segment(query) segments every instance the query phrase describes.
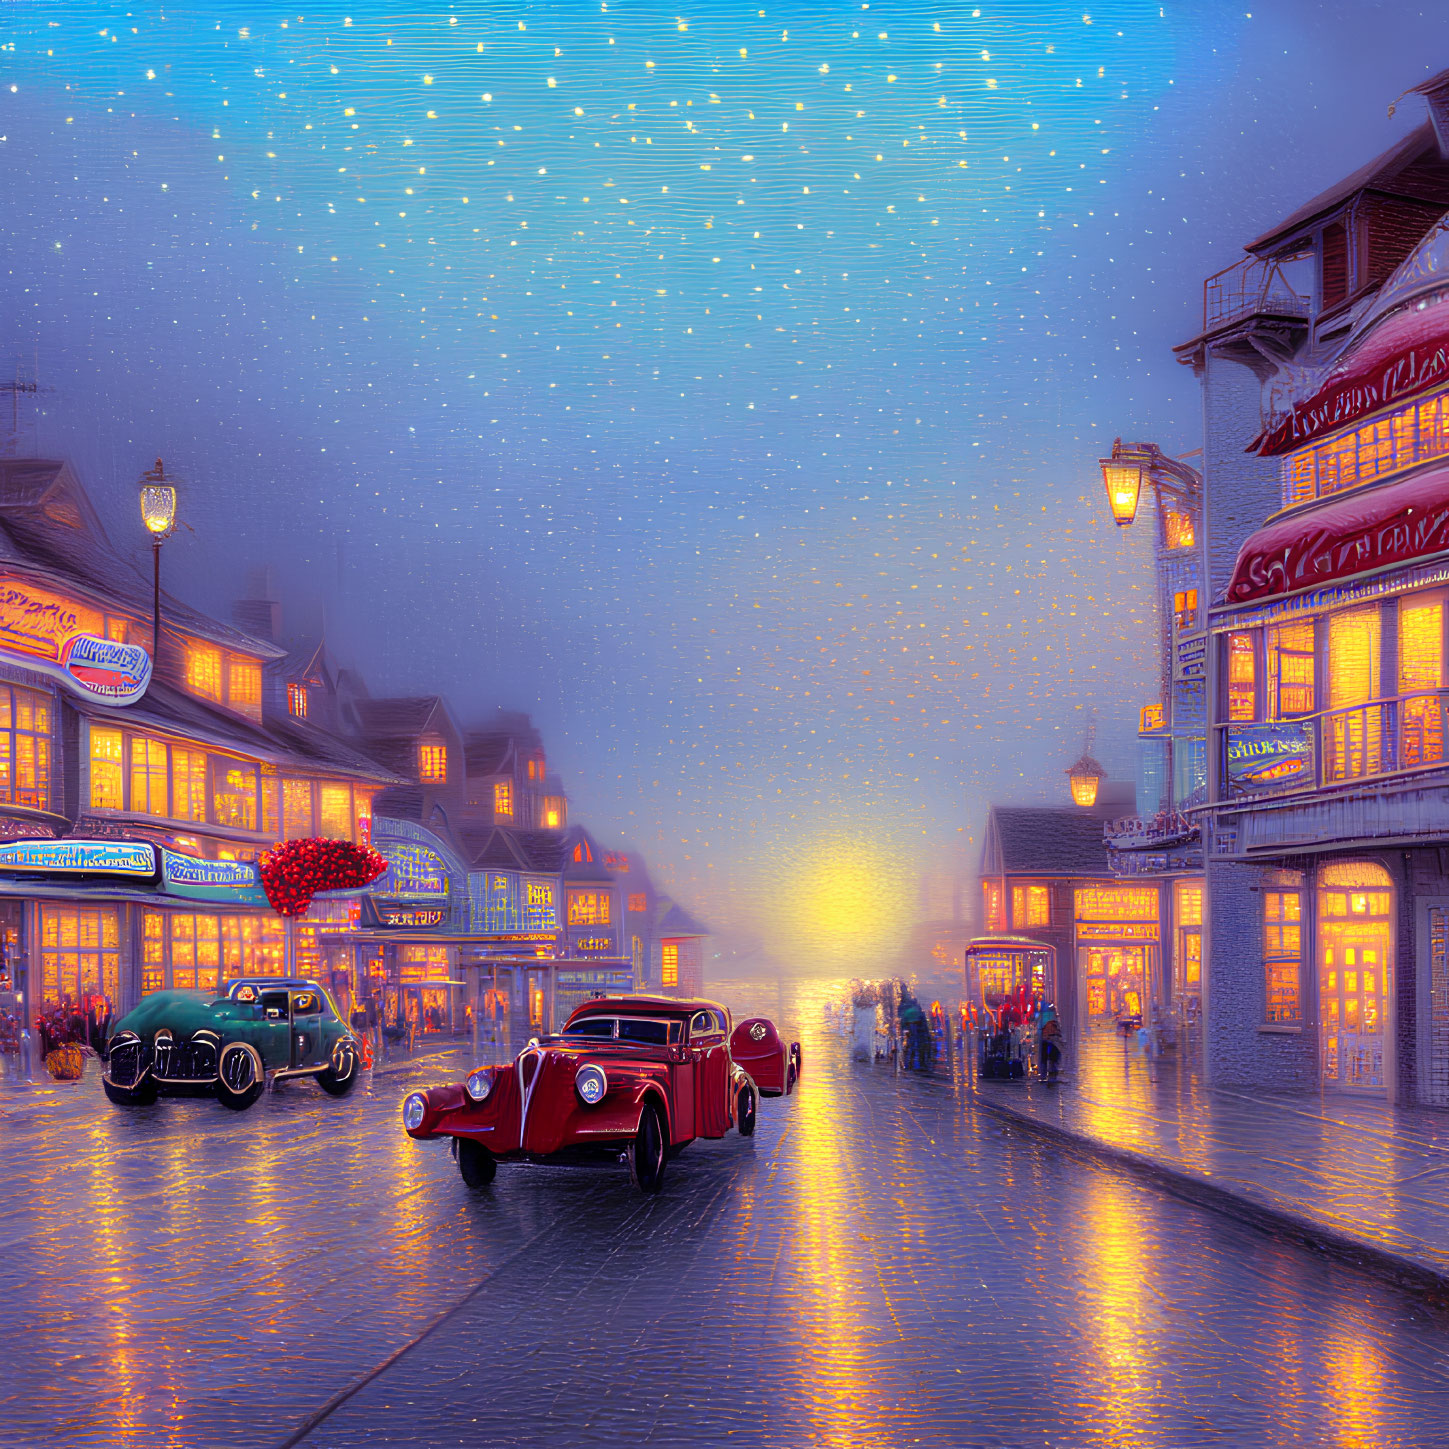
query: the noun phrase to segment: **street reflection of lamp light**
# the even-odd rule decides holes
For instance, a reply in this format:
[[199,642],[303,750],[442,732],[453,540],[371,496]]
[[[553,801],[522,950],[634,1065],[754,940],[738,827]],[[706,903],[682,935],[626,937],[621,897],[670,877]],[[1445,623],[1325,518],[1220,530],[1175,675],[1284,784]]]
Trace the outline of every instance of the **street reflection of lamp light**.
[[176,522],[176,489],[166,477],[162,461],[158,458],[154,467],[142,476],[140,494],[140,505],[143,522],[153,541],[153,638],[152,663],[154,669],[158,663],[160,620],[160,552],[162,543],[174,530]]
[[1187,522],[1184,537],[1190,541],[1195,532],[1195,521],[1201,505],[1202,478],[1195,469],[1166,455],[1153,443],[1123,444],[1119,437],[1114,442],[1110,457],[1099,460],[1110,511],[1118,526],[1131,525],[1136,518],[1144,484],[1149,484],[1184,506]]

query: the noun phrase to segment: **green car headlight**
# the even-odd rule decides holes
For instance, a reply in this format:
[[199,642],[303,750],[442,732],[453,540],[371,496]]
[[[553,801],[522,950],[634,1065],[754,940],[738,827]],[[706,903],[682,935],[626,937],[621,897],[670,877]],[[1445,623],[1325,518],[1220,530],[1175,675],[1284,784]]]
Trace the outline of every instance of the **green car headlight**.
[[577,1094],[586,1105],[595,1105],[602,1100],[607,1090],[607,1079],[603,1069],[591,1063],[581,1068],[576,1075],[575,1086]]
[[492,1078],[491,1073],[485,1070],[478,1070],[469,1075],[465,1084],[465,1090],[469,1098],[478,1103],[485,1101],[491,1093],[492,1085]]
[[407,1097],[403,1106],[403,1119],[405,1127],[410,1131],[415,1130],[422,1124],[425,1115],[426,1105],[424,1098],[419,1094],[415,1093]]

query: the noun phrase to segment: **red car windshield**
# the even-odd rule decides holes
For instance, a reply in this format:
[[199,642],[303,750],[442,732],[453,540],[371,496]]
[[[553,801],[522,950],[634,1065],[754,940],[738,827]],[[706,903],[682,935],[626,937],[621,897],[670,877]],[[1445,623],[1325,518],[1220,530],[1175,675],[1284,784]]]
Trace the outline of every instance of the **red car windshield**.
[[682,1039],[682,1022],[658,1019],[604,1016],[591,1016],[571,1022],[564,1030],[564,1037],[594,1040],[616,1040],[638,1044],[665,1045]]

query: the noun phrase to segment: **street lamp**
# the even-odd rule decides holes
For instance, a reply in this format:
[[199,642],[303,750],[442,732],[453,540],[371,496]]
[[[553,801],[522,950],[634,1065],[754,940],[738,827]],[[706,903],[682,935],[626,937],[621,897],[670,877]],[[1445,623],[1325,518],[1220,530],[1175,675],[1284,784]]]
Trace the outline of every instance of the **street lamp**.
[[1114,442],[1110,457],[1099,460],[1110,511],[1118,526],[1128,526],[1136,519],[1143,484],[1148,482],[1164,494],[1185,506],[1190,518],[1196,518],[1201,506],[1203,477],[1195,469],[1166,455],[1154,444],[1141,442],[1124,445],[1119,437]]
[[1106,777],[1106,770],[1084,750],[1082,756],[1067,769],[1072,798],[1075,804],[1085,809],[1095,805],[1101,780]]
[[165,476],[162,460],[158,458],[154,467],[143,475],[140,493],[140,505],[143,522],[153,540],[153,569],[154,593],[152,666],[157,667],[159,652],[160,610],[160,554],[162,542],[174,531],[176,519],[176,489]]

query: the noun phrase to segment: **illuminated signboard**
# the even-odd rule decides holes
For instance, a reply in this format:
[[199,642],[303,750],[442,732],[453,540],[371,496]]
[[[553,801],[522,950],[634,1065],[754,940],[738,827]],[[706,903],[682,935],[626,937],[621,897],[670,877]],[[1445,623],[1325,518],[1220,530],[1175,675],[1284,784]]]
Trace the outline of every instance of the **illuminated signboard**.
[[565,988],[592,987],[596,988],[609,987],[628,989],[633,986],[633,974],[629,969],[603,969],[605,970],[560,971],[557,977],[557,985]]
[[1314,741],[1312,720],[1241,725],[1229,729],[1227,745],[1227,775],[1228,793],[1233,796],[1264,794],[1311,787],[1314,783]]
[[13,579],[0,580],[0,655],[9,655],[27,667],[55,678],[77,693],[106,704],[119,706],[133,703],[143,696],[151,678],[152,662],[146,649],[104,638],[105,617],[97,610]]
[[615,937],[611,934],[597,934],[578,938],[573,943],[575,951],[581,955],[610,955],[617,954]]
[[440,926],[446,917],[446,909],[433,907],[391,905],[384,903],[376,903],[377,925],[387,928],[425,928]]
[[1077,888],[1074,893],[1075,914],[1077,921],[1156,921],[1158,916],[1158,893],[1155,887],[1094,886]]
[[199,859],[163,849],[162,864],[165,888],[168,893],[186,898],[266,907],[269,903],[260,884],[258,867],[251,862]]
[[135,879],[153,879],[157,871],[156,847],[146,842],[125,842],[90,840],[32,840],[0,843],[0,872],[109,875]]
[[556,882],[550,879],[523,878],[522,883],[522,928],[526,931],[548,931],[558,929],[558,899]]
[[390,869],[374,888],[374,894],[395,895],[446,896],[449,892],[448,866],[441,857],[422,846],[388,840],[375,846],[388,861]]

